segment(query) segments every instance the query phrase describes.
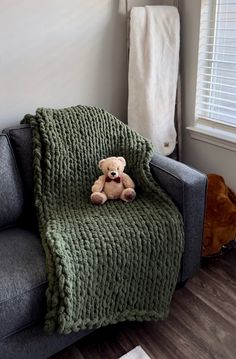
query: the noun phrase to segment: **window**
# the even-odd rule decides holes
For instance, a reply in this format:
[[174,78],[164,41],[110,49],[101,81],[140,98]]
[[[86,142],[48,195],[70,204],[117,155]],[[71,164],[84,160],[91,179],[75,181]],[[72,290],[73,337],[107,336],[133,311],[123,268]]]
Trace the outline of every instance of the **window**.
[[226,125],[236,126],[236,0],[202,0],[201,20],[200,31],[199,49],[198,70],[197,82],[196,113],[196,118],[222,123]]
[[193,127],[187,127],[192,138],[225,148],[232,151],[236,151],[236,0],[201,0],[201,13],[198,62],[197,84],[195,114],[195,122]]

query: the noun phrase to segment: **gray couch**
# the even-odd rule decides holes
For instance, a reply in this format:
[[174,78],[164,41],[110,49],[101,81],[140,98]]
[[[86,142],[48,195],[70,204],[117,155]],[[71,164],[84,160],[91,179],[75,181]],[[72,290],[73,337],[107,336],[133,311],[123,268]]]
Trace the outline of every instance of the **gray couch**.
[[[43,321],[46,308],[45,301],[45,292],[47,285],[47,280],[45,268],[45,258],[37,228],[33,199],[32,162],[32,135],[30,126],[23,125],[3,131],[0,137],[0,285],[0,359],[25,358],[35,359],[40,358],[46,358],[86,335],[90,332],[84,331],[67,335],[61,335],[55,334],[48,337],[43,331]],[[170,195],[183,214],[185,230],[185,249],[182,259],[181,270],[179,274],[179,284],[183,283],[199,269],[205,204],[206,176],[183,164],[159,155],[155,155],[150,164],[151,170],[154,177]]]

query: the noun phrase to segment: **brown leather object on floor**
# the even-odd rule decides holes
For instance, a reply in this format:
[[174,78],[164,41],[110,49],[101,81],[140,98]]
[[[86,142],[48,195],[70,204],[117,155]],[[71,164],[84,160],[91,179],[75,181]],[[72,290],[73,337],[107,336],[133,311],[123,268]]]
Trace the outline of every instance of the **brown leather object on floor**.
[[203,242],[202,255],[205,256],[213,255],[219,253],[223,245],[225,245],[232,240],[236,238],[236,195],[230,188],[226,186],[224,179],[220,176],[215,174],[209,174],[208,177],[207,203],[205,219],[204,230],[204,238]]

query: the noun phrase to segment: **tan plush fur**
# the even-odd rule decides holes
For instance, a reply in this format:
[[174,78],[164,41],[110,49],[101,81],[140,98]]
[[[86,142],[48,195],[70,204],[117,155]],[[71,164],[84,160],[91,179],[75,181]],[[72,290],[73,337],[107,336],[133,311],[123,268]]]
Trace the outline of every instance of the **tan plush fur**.
[[129,176],[123,172],[126,165],[126,160],[122,157],[108,157],[110,158],[102,159],[99,163],[99,168],[102,170],[103,174],[97,179],[92,187],[91,202],[95,204],[101,204],[105,203],[109,199],[120,199],[126,202],[130,202],[133,201],[136,195],[134,188],[135,188],[135,184]]
[[221,176],[214,174],[208,174],[208,180],[207,203],[205,220],[204,233],[204,239],[203,243],[202,254],[205,256],[216,254],[221,250],[222,246],[227,244],[232,240],[236,238],[236,196],[232,190],[226,185],[224,180]]

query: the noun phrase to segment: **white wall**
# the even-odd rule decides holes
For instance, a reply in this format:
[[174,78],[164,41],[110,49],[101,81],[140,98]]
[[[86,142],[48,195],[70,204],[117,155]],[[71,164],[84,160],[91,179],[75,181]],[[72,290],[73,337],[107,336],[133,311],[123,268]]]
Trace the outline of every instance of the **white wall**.
[[186,126],[192,126],[194,122],[195,92],[196,88],[197,64],[199,27],[200,19],[200,12],[201,0],[180,0],[181,8],[181,67],[183,98],[182,104],[183,116],[183,160],[188,164],[207,173],[217,173],[222,175],[225,179],[228,185],[236,192],[236,152],[234,152],[197,140],[191,138],[189,133],[186,129]]
[[126,25],[124,0],[4,0],[0,0],[0,130],[7,126],[17,124],[25,113],[34,113],[37,107],[62,107],[79,104],[94,105],[106,108],[121,119],[126,121],[127,91]]

